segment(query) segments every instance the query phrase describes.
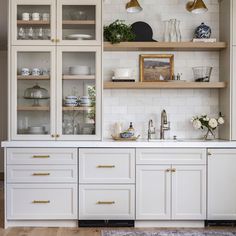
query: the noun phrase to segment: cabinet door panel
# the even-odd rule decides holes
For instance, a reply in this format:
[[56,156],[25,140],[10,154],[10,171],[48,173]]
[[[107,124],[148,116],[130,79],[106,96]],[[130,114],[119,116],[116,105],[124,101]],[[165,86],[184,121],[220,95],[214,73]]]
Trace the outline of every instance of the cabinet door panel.
[[170,199],[171,191],[171,173],[167,171],[170,167],[169,165],[157,166],[148,166],[143,165],[137,166],[136,173],[136,216],[136,220],[166,220],[171,218],[171,197]]
[[58,140],[101,140],[101,91],[102,87],[101,76],[101,48],[93,46],[89,47],[85,46],[63,46],[57,48],[57,63],[58,67],[57,86],[57,134],[59,134]]
[[177,220],[200,220],[206,218],[206,166],[174,166],[171,168],[177,171],[172,173],[172,219]]
[[11,96],[11,128],[12,140],[54,140],[55,128],[55,107],[56,103],[55,96],[55,72],[55,47],[39,46],[16,46],[12,48],[12,61],[11,82],[10,80],[12,98]]
[[210,154],[208,158],[208,216],[208,220],[236,220],[236,159],[236,149],[213,149],[209,150]]
[[12,0],[10,5],[11,9],[11,25],[12,45],[56,45],[54,40],[56,36],[56,1],[52,0],[42,0],[38,1],[26,0]]
[[61,45],[101,45],[101,40],[102,36],[101,34],[102,30],[101,21],[102,17],[101,16],[101,6],[102,0],[59,0],[57,2],[57,32],[59,41],[58,44]]

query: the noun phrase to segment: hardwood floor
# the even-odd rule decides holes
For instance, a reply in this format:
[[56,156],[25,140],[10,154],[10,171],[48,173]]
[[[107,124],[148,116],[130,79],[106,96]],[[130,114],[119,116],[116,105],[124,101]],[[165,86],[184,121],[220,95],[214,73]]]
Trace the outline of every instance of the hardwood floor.
[[[4,223],[4,193],[1,183],[0,188],[0,236],[101,236],[101,229],[93,228],[27,228],[18,228],[20,227],[14,228],[10,228],[6,230],[3,229]],[[232,230],[236,231],[236,229],[228,228],[214,228],[214,230],[219,230],[232,231]],[[156,230],[152,228],[153,229],[145,229],[148,230]],[[134,229],[129,229],[132,230]]]

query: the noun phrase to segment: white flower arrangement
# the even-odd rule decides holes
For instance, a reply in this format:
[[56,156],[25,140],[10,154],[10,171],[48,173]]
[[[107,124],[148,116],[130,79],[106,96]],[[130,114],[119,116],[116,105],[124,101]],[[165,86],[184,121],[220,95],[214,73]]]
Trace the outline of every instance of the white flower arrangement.
[[224,124],[225,122],[225,121],[222,114],[220,113],[218,118],[211,118],[204,114],[200,116],[196,116],[191,119],[192,124],[195,130],[196,128],[196,130],[203,129],[201,130],[207,129],[207,133],[204,137],[206,140],[209,134],[211,134],[215,138],[214,130],[219,126]]

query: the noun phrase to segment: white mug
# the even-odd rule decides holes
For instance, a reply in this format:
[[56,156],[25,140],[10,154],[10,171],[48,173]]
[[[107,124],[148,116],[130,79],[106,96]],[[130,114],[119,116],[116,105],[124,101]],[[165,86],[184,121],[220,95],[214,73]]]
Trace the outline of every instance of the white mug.
[[45,21],[49,21],[50,16],[49,13],[43,13],[42,16],[42,20]]
[[27,21],[31,20],[30,19],[30,13],[25,13],[27,12],[23,13],[22,14],[22,20]]
[[32,71],[32,75],[35,76],[39,76],[41,74],[41,70],[38,68],[33,68]]
[[28,68],[22,68],[21,71],[21,75],[24,76],[29,76],[30,74],[30,69]]
[[41,20],[40,19],[40,13],[34,12],[36,13],[32,13],[32,20],[37,21]]

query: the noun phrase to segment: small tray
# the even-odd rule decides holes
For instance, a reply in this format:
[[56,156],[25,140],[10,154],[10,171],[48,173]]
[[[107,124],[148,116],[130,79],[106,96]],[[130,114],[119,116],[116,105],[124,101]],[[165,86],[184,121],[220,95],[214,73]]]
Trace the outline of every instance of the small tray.
[[137,140],[140,136],[141,135],[135,136],[137,137],[125,138],[117,137],[112,135],[113,140],[118,141],[137,141]]

